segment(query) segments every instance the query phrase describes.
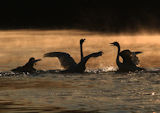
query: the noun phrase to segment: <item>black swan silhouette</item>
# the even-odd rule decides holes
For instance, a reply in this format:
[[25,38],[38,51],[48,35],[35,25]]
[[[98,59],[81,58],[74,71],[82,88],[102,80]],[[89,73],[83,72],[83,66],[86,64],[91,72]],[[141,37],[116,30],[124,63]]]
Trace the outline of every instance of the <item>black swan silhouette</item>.
[[20,73],[21,72],[28,73],[32,73],[36,72],[36,69],[32,66],[34,66],[36,62],[40,61],[42,59],[36,59],[36,61],[34,57],[31,57],[27,63],[23,66],[20,66],[16,68],[11,70],[12,72],[16,72]]
[[81,57],[81,61],[77,64],[74,60],[68,53],[62,52],[52,52],[44,54],[44,57],[58,57],[58,58],[60,62],[62,67],[64,67],[65,70],[61,72],[76,73],[83,73],[85,71],[86,67],[86,65],[85,67],[87,61],[92,57],[97,57],[102,56],[103,52],[101,51],[93,53],[90,54],[84,57],[83,56],[83,48],[82,46],[85,40],[86,39],[81,39],[80,42],[80,49]]
[[[116,59],[116,63],[119,69],[118,71],[123,72],[128,72],[132,71],[130,72],[141,71],[145,69],[143,68],[137,67],[138,63],[139,65],[139,60],[137,56],[136,55],[141,53],[143,53],[139,51],[137,52],[132,52],[129,50],[124,50],[120,52],[120,46],[118,42],[112,42],[114,43],[109,43],[112,45],[117,47],[118,49],[118,51]],[[121,56],[123,60],[123,62],[120,62],[119,57],[120,56]]]

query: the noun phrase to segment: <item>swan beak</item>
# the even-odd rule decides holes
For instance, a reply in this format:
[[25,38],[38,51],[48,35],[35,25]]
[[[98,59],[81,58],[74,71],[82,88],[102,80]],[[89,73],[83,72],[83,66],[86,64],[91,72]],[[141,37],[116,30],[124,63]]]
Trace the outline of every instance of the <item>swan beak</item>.
[[114,43],[110,43],[110,46],[114,46]]
[[138,51],[133,53],[137,55],[138,54],[144,53],[140,51]]
[[41,59],[36,59],[35,62],[41,61]]
[[102,51],[100,51],[101,55],[103,55],[105,53]]

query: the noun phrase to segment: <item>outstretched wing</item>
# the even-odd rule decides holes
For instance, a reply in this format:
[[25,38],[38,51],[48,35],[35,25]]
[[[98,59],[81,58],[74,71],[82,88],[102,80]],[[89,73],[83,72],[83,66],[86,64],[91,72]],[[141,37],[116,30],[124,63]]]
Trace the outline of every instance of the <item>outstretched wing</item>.
[[92,53],[84,57],[83,60],[85,63],[87,62],[89,58],[93,57],[97,57],[102,56],[103,52],[101,51],[93,53]]
[[67,69],[76,64],[76,63],[72,57],[67,53],[63,52],[52,52],[44,54],[44,57],[57,57],[59,60],[61,64],[61,66],[62,66],[66,69]]
[[132,65],[138,65],[139,64],[139,60],[137,56],[136,55],[141,53],[143,52],[132,52],[129,50],[125,50],[121,52],[120,51],[120,55],[123,59],[123,63],[125,64]]

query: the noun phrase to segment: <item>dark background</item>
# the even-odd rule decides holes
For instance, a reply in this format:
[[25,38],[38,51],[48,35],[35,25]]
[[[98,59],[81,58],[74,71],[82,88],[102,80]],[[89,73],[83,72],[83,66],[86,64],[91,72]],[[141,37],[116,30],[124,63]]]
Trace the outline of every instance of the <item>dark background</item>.
[[10,1],[0,3],[0,29],[28,29],[32,28],[37,29],[70,29],[74,28],[95,31],[99,31],[112,33],[127,32],[135,32],[139,31],[143,29],[150,31],[155,31],[160,32],[160,9],[158,3],[150,2],[141,3],[137,2],[121,2],[117,3],[117,1],[110,2],[97,0],[61,0],[41,1],[35,0],[29,1],[21,0],[17,1],[11,0]]

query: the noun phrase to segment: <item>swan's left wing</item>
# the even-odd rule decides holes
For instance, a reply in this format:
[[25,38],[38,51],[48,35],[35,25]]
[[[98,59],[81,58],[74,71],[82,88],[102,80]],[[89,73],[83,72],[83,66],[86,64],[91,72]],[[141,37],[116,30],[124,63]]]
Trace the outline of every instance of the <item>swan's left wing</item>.
[[57,57],[59,60],[61,64],[61,66],[62,66],[66,69],[67,69],[73,66],[74,65],[76,65],[76,63],[72,57],[67,53],[63,52],[52,52],[44,54],[44,57]]

